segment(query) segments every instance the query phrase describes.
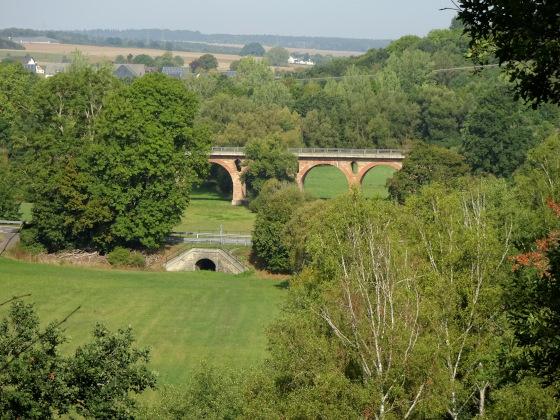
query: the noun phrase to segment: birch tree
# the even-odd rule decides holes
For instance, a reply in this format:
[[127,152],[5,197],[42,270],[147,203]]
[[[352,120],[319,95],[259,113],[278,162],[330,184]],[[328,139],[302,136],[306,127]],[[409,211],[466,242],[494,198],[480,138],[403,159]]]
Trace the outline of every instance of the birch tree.
[[421,253],[428,263],[423,291],[425,297],[432,302],[430,321],[437,338],[438,358],[447,379],[442,391],[449,416],[453,419],[461,418],[462,413],[469,411],[483,419],[487,393],[492,384],[487,361],[491,346],[500,330],[497,320],[500,314],[500,283],[507,269],[507,257],[510,247],[509,240],[511,229],[508,221],[504,220],[502,226],[496,227],[488,215],[487,184],[478,180],[478,185],[469,185],[461,192],[445,193],[441,187],[431,185],[424,188],[420,196],[413,198],[410,203],[418,233]]

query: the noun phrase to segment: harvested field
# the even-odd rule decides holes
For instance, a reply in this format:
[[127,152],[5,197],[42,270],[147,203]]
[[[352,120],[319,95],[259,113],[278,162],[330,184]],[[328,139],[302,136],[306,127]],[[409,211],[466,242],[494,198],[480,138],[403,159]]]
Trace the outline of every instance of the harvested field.
[[[40,65],[52,60],[48,57],[44,58],[41,54],[47,54],[64,55],[69,56],[73,51],[78,50],[82,52],[91,62],[98,62],[106,58],[112,61],[119,55],[127,56],[129,54],[137,55],[144,54],[154,57],[163,55],[166,51],[153,49],[128,48],[101,46],[62,44],[25,44],[26,51],[10,50],[12,56],[30,54]],[[218,70],[229,70],[230,63],[241,58],[237,55],[229,54],[213,54],[219,62]],[[182,57],[187,65],[194,60],[206,53],[199,52],[187,52],[178,51],[172,53]]]
[[[55,58],[69,55],[76,50],[80,51],[92,62],[98,62],[104,59],[114,61],[118,55],[122,55],[126,57],[129,53],[135,56],[142,54],[146,54],[152,57],[161,56],[165,51],[162,50],[118,47],[65,44],[25,44],[26,51],[9,50],[10,54],[14,56],[29,54],[40,64],[53,61],[61,61]],[[325,55],[329,54],[335,57],[345,57],[353,55],[357,56],[363,54],[362,52],[342,51],[334,51],[305,49],[287,48],[291,52],[296,51],[301,53],[318,54]],[[218,70],[222,71],[229,70],[229,67],[232,62],[241,58],[240,56],[232,54],[213,54],[218,61]],[[184,59],[186,65],[206,53],[198,52],[192,52],[174,51],[173,54],[180,56]],[[293,70],[295,67],[282,67],[286,70]],[[266,51],[272,47],[265,46]]]

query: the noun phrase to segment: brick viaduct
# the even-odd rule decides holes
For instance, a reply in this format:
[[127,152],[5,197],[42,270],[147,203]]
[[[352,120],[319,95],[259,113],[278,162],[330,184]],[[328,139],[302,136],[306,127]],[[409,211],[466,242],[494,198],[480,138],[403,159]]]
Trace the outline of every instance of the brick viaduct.
[[[404,157],[402,150],[379,149],[375,150],[361,149],[289,149],[298,156],[299,170],[297,177],[298,184],[302,190],[306,176],[312,168],[321,165],[330,165],[339,168],[345,176],[349,185],[361,184],[364,177],[369,170],[378,165],[387,165],[401,170],[401,164]],[[246,192],[245,185],[241,183],[240,176],[243,171],[242,162],[245,157],[243,148],[223,147],[213,147],[209,158],[210,162],[220,165],[230,174],[233,184],[233,196],[232,205],[242,205],[246,198]]]

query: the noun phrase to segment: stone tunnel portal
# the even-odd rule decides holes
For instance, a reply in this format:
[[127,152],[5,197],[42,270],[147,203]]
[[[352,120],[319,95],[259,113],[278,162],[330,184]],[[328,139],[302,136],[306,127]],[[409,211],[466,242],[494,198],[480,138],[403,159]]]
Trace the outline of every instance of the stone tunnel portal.
[[216,271],[216,264],[211,260],[207,258],[203,258],[203,259],[198,260],[195,265],[196,266],[196,270],[209,271]]

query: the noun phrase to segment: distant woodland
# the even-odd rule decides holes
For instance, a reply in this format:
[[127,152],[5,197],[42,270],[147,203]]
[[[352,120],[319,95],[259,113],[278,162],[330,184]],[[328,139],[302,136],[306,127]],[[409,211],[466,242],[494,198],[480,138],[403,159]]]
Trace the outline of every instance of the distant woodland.
[[103,45],[171,50],[178,51],[193,51],[236,54],[240,51],[241,47],[208,44],[225,44],[240,45],[257,42],[263,45],[274,46],[281,46],[287,48],[316,49],[320,50],[365,52],[372,48],[381,48],[387,46],[391,40],[381,40],[323,37],[307,37],[263,35],[202,34],[198,31],[158,29],[137,29],[119,30],[101,29],[77,31],[42,31],[29,29],[7,28],[0,31],[0,38],[24,36],[44,36],[57,39],[62,43],[85,45]]

